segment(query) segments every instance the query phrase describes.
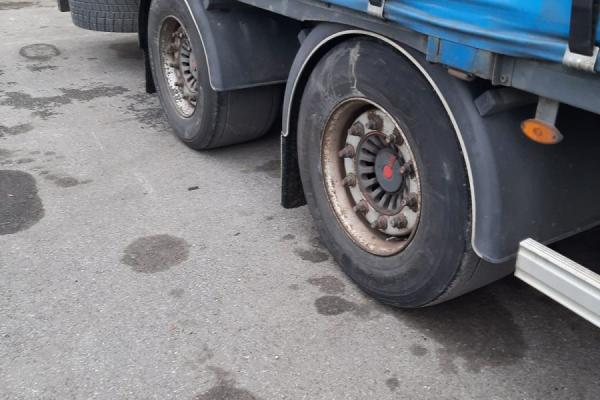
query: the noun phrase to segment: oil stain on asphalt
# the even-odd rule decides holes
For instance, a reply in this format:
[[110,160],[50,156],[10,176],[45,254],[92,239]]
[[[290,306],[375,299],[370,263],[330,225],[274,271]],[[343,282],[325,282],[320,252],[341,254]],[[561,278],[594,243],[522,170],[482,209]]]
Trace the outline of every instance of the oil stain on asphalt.
[[100,85],[95,87],[87,89],[59,88],[63,95],[39,97],[34,97],[28,94],[19,92],[7,92],[3,93],[4,99],[0,101],[0,105],[10,106],[14,109],[23,109],[32,111],[34,115],[38,116],[44,120],[59,113],[55,110],[61,106],[72,103],[74,101],[86,102],[97,98],[117,96],[128,91],[125,87],[118,86]]
[[33,65],[28,65],[27,68],[29,70],[32,72],[41,72],[47,70],[53,71],[54,70],[58,69],[58,66],[50,65],[45,65],[35,64]]
[[44,215],[44,210],[42,202],[38,194],[37,186],[35,178],[30,174],[21,171],[7,170],[0,170],[0,235],[12,234],[29,228],[37,223]]
[[260,165],[256,166],[251,169],[246,169],[242,170],[243,173],[256,172],[262,173],[266,173],[269,177],[274,178],[280,178],[280,172],[281,164],[280,160],[276,159],[274,160],[270,160]]
[[[449,302],[432,307],[399,311],[388,309],[397,318],[404,323],[423,332],[427,332],[427,336],[436,341],[439,347],[436,351],[442,370],[448,373],[454,373],[458,371],[457,361],[462,358],[465,369],[471,372],[478,372],[485,367],[496,367],[514,364],[524,357],[528,348],[519,325],[515,321],[511,311],[501,303],[493,292],[494,287],[488,287]],[[410,350],[414,355],[419,355],[423,350],[415,347]]]
[[299,256],[302,260],[307,261],[314,263],[320,263],[329,260],[329,255],[325,252],[315,249],[309,249],[295,248],[294,253]]
[[108,47],[115,52],[118,58],[125,59],[143,60],[143,52],[140,48],[137,40],[133,41],[132,40],[125,42],[116,42],[109,45]]
[[86,184],[92,182],[92,180],[79,180],[73,177],[67,176],[61,176],[53,174],[44,174],[44,179],[51,181],[56,185],[63,188],[67,188],[76,186],[82,184]]
[[315,301],[315,306],[319,314],[326,316],[334,316],[346,313],[350,313],[362,319],[369,320],[373,318],[373,308],[370,304],[361,305],[345,299],[339,296],[329,295],[319,297]]
[[0,138],[8,136],[14,136],[29,132],[33,129],[32,125],[28,123],[24,123],[26,124],[19,124],[14,126],[8,127],[9,126],[0,125]]
[[139,238],[131,243],[125,250],[121,261],[125,264],[131,266],[133,271],[143,273],[154,273],[164,271],[187,260],[189,256],[189,250],[190,246],[184,239],[169,235],[162,234]]
[[130,102],[126,107],[126,112],[131,115],[144,127],[153,128],[162,131],[167,131],[168,126],[165,114],[156,97],[146,93],[138,93],[125,96]]
[[400,383],[398,379],[399,378],[393,377],[389,378],[385,381],[386,386],[393,392],[394,391],[399,387]]
[[49,60],[53,57],[60,55],[60,52],[56,46],[49,44],[41,43],[37,43],[22,47],[19,52],[20,55],[30,60],[43,61]]
[[325,275],[327,276],[309,278],[307,281],[310,284],[319,288],[323,293],[330,294],[338,294],[344,292],[345,285],[341,280],[335,277],[330,275]]
[[225,371],[220,368],[214,367],[209,368],[216,374],[217,384],[205,392],[194,397],[193,400],[260,400],[259,398],[246,389],[236,387],[236,383],[229,372]]
[[[496,284],[443,304],[412,310],[402,310],[371,302],[359,304],[334,295],[321,296],[315,300],[315,308],[319,314],[331,317],[348,313],[366,320],[371,320],[386,315],[394,317],[402,324],[424,333],[426,337],[433,340],[437,344],[436,355],[443,372],[453,374],[458,372],[458,363],[461,359],[465,370],[476,373],[483,369],[515,364],[525,357],[528,347],[520,327],[515,321],[511,311],[499,301],[494,291],[499,286]],[[414,356],[421,357],[427,355],[430,350],[417,343],[410,346],[409,350]]]
[[16,10],[33,6],[34,4],[33,2],[25,1],[10,1],[6,2],[4,1],[0,3],[0,10]]

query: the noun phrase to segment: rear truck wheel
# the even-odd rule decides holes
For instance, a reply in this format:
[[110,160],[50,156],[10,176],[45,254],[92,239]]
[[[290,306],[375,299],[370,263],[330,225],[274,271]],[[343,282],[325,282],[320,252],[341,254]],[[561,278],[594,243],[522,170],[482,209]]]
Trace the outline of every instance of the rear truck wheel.
[[161,103],[171,127],[180,140],[190,147],[198,150],[213,148],[248,141],[264,135],[273,124],[281,102],[281,87],[272,85],[246,89],[218,92],[211,88],[205,53],[202,42],[193,20],[184,2],[174,2],[170,0],[154,0],[150,7],[148,26],[148,50],[152,74]]
[[[96,31],[125,33],[138,31],[138,16],[139,0],[68,0],[68,8],[70,8],[72,20],[75,25],[81,28]],[[59,0],[59,8],[63,11],[65,0]]]
[[498,274],[474,274],[481,261],[470,248],[471,224],[469,184],[464,161],[453,125],[442,103],[424,76],[407,58],[387,45],[372,39],[355,38],[337,45],[319,61],[308,80],[301,101],[298,122],[298,156],[302,182],[309,207],[320,235],[341,268],[366,292],[383,302],[400,307],[419,307],[444,301],[498,278]]

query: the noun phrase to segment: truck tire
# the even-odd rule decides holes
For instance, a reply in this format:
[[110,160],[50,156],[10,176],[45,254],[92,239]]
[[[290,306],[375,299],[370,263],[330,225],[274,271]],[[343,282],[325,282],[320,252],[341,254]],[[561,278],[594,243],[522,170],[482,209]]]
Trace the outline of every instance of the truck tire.
[[469,182],[459,143],[450,119],[439,98],[421,72],[407,59],[388,45],[373,39],[354,38],[337,45],[320,60],[309,77],[301,99],[298,121],[298,156],[301,178],[308,205],[322,240],[346,274],[363,290],[384,303],[409,308],[429,305],[449,299],[505,275],[506,269],[499,274],[492,268],[475,273],[482,264],[470,247],[471,225]]
[[77,26],[84,29],[96,31],[125,33],[138,31],[138,16],[139,0],[69,0],[69,5],[73,22]]
[[183,2],[174,2],[170,0],[154,0],[150,6],[148,25],[148,53],[154,81],[161,103],[171,127],[180,140],[190,147],[198,150],[219,147],[251,140],[264,135],[272,126],[280,106],[282,87],[278,85],[263,86],[255,88],[217,92],[211,88],[205,52],[202,42],[193,20]]

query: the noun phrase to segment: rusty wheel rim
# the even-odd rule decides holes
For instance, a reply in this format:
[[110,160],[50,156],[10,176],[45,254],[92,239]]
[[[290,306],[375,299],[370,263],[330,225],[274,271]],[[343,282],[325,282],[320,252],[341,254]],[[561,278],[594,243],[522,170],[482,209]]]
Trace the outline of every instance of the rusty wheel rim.
[[386,256],[397,254],[408,246],[418,227],[421,211],[420,179],[413,151],[401,126],[382,106],[363,98],[352,98],[338,104],[329,117],[322,135],[321,146],[321,157],[325,188],[329,202],[339,222],[348,236],[363,249],[375,255]]
[[175,107],[177,111],[182,117],[187,118],[191,117],[194,113],[198,104],[199,79],[198,64],[188,34],[184,27],[177,18],[170,16],[163,20],[160,30],[159,43],[162,71]]

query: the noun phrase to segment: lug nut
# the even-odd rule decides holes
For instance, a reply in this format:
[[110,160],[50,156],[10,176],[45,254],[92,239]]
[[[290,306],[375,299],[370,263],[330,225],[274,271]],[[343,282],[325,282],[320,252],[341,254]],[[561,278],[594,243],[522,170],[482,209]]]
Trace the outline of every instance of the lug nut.
[[357,182],[356,176],[352,173],[350,173],[343,179],[343,183],[345,186],[349,186],[352,187],[356,186]]
[[418,198],[416,193],[410,192],[407,196],[407,197],[402,200],[401,203],[402,208],[406,206],[410,208],[412,211],[416,212],[418,209]]
[[168,63],[169,67],[171,67],[175,69],[180,69],[180,66],[178,64],[171,62]]
[[409,174],[409,175],[413,175],[413,167],[412,160],[406,162],[400,167],[399,172],[402,176]]
[[384,141],[387,145],[388,144],[396,143],[396,136],[394,134],[384,135]]
[[373,111],[372,111],[368,113],[368,119],[367,128],[370,130],[374,131],[378,131],[382,129],[383,127],[383,119]]
[[393,134],[395,138],[395,144],[399,146],[401,146],[404,142],[404,140],[401,134],[397,128],[395,128],[394,127]]
[[349,136],[350,135],[357,136],[363,136],[365,132],[365,130],[363,124],[359,122],[355,122],[348,131]]
[[354,148],[351,144],[347,144],[343,149],[339,151],[338,155],[342,158],[352,158],[355,156],[356,152]]
[[393,228],[399,229],[403,229],[407,227],[408,225],[408,221],[405,215],[401,213],[401,214],[398,215],[392,218],[391,217],[390,223]]
[[363,215],[367,213],[368,213],[369,209],[368,203],[364,200],[360,200],[353,208],[353,209],[356,213],[363,214]]
[[388,221],[386,217],[384,216],[379,216],[371,225],[372,228],[377,229],[383,230],[387,229],[388,225]]

